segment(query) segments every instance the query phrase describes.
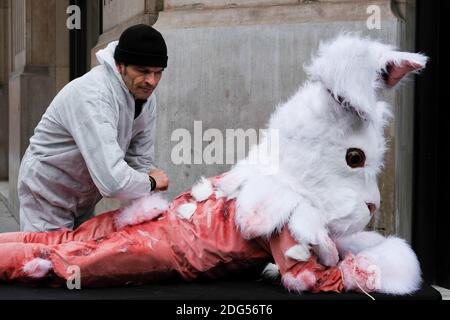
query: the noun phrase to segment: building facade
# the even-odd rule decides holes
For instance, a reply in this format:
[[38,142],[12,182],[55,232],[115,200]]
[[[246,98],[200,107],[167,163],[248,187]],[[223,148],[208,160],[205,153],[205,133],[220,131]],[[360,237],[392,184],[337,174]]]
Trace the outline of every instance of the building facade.
[[[96,64],[95,52],[117,38],[126,27],[138,23],[153,25],[162,32],[167,42],[169,54],[169,65],[156,92],[159,104],[156,149],[157,163],[167,171],[171,180],[169,198],[187,189],[201,176],[210,176],[226,171],[231,165],[224,157],[223,161],[210,166],[201,160],[190,164],[174,164],[171,158],[171,151],[176,143],[171,137],[175,129],[184,128],[191,132],[194,140],[194,124],[201,122],[201,133],[213,128],[225,133],[227,129],[263,129],[274,107],[291,96],[305,79],[303,67],[321,40],[330,38],[342,31],[356,31],[395,45],[403,50],[414,50],[415,1],[343,1],[329,0],[309,1],[287,0],[126,0],[81,1],[53,0],[0,0],[0,110],[4,117],[0,117],[0,178],[8,183],[7,195],[11,210],[18,218],[17,177],[21,158],[36,125],[54,96],[64,85]],[[390,141],[384,173],[380,178],[382,198],[381,212],[371,226],[386,234],[396,233],[411,239],[412,174],[413,86],[407,85],[387,98],[395,107],[395,123],[386,131]],[[109,199],[98,206],[99,212],[114,208],[121,204]],[[76,26],[77,13],[80,19],[78,28],[69,29],[70,22]]]
[[[225,160],[210,166],[201,160],[190,164],[174,164],[171,158],[171,151],[176,143],[172,138],[172,133],[179,128],[185,128],[194,135],[194,126],[201,121],[201,133],[213,128],[225,133],[229,129],[263,129],[276,105],[290,97],[305,80],[303,67],[321,40],[330,38],[342,31],[356,31],[395,45],[403,50],[414,50],[415,20],[415,1],[347,1],[325,0],[309,1],[287,0],[105,0],[101,1],[35,0],[0,0],[0,108],[2,116],[0,120],[0,178],[8,183],[8,200],[14,215],[18,218],[17,178],[20,162],[35,127],[56,93],[73,78],[81,75],[96,64],[95,52],[117,38],[126,27],[138,23],[153,25],[162,32],[168,45],[169,65],[156,92],[159,106],[158,115],[156,152],[158,165],[167,171],[171,180],[169,198],[187,189],[201,176],[211,176],[225,171],[232,165]],[[381,212],[372,223],[372,227],[386,234],[395,234],[411,239],[413,136],[413,85],[407,85],[387,98],[395,107],[395,121],[386,132],[390,140],[385,169],[380,179],[382,198]],[[108,199],[97,208],[99,212],[117,207],[120,203]],[[80,19],[79,28],[69,29],[68,25],[76,18],[77,13]]]

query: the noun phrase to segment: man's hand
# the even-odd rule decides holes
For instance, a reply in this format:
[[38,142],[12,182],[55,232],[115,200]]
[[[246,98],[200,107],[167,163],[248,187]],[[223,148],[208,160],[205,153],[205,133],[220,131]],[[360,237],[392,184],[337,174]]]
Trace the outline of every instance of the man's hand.
[[152,177],[153,177],[156,182],[156,185],[155,190],[158,191],[163,191],[168,189],[169,181],[169,180],[166,174],[163,170],[159,169],[153,169],[147,174]]

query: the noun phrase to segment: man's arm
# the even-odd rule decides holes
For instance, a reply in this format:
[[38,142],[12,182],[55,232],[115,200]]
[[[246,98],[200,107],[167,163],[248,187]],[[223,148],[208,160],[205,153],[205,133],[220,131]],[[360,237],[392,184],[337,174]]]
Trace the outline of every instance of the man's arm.
[[84,159],[93,181],[101,193],[103,197],[112,197],[120,199],[134,199],[149,194],[151,187],[147,173],[138,172],[128,165],[124,159],[124,152],[120,147],[117,141],[117,118],[118,116],[105,99],[100,96],[89,99],[80,99],[76,107],[67,105],[63,110],[64,114],[63,118],[66,128],[70,132]]

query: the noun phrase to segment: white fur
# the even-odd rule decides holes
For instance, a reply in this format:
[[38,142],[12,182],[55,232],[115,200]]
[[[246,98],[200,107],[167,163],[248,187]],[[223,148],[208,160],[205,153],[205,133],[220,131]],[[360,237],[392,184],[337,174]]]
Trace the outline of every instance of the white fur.
[[53,268],[52,262],[51,261],[40,258],[35,258],[31,260],[24,264],[22,269],[24,273],[28,276],[32,278],[42,278],[47,275],[49,271]]
[[348,252],[354,253],[352,254],[357,254],[363,250],[374,246],[379,244],[386,239],[380,234],[376,232],[370,231],[364,231],[341,237],[334,239],[336,245],[341,257],[345,257]]
[[216,191],[214,192],[216,199],[223,198],[227,196],[221,189],[216,189]]
[[290,291],[301,292],[306,291],[310,289],[315,285],[316,279],[315,274],[310,271],[306,270],[299,273],[298,275],[294,276],[289,272],[282,276],[282,281],[283,285]]
[[246,238],[252,238],[260,236],[269,236],[275,230],[279,230],[285,225],[288,220],[289,216],[298,204],[298,196],[291,190],[280,185],[270,176],[255,173],[254,176],[243,185],[236,200],[236,223],[242,234]]
[[207,199],[208,199],[209,196],[213,194],[213,187],[211,181],[203,177],[202,177],[200,181],[195,185],[192,187],[191,194],[195,199],[196,201],[201,202]]
[[262,272],[262,275],[263,277],[272,281],[278,280],[280,278],[280,274],[279,269],[277,265],[273,263],[268,263]]
[[301,244],[290,247],[285,253],[285,257],[293,259],[299,261],[308,261],[311,255],[309,246]]
[[125,208],[120,212],[116,215],[115,220],[116,228],[119,229],[125,226],[130,225],[135,225],[147,221],[151,220],[157,217],[167,210],[168,210],[169,206],[168,202],[164,199],[157,192],[148,196],[139,199],[135,201],[129,206]]
[[186,203],[181,205],[177,208],[177,211],[178,215],[184,219],[190,220],[197,208],[197,205],[194,203]]

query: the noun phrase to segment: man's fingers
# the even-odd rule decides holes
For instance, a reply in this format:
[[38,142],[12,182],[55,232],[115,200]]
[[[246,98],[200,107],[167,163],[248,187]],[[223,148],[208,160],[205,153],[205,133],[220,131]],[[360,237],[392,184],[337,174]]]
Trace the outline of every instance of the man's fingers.
[[158,187],[154,190],[162,191],[166,191],[168,189],[168,185],[166,185],[164,186]]

